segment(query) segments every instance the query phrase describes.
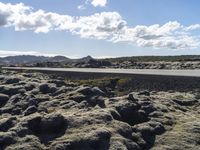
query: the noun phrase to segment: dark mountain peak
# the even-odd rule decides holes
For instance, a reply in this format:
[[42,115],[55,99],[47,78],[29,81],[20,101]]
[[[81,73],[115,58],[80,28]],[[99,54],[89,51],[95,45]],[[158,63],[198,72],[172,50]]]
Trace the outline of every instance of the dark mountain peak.
[[88,62],[92,60],[94,60],[94,58],[88,55],[88,56],[81,58],[80,61]]

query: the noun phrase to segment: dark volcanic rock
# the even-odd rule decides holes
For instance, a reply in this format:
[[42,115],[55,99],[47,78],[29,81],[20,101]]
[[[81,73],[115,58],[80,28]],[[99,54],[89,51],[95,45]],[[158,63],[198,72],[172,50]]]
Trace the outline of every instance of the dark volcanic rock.
[[46,143],[50,140],[54,140],[53,139],[58,137],[64,134],[66,129],[67,129],[67,120],[60,114],[50,114],[43,117],[41,116],[36,116],[29,120],[28,121],[28,127],[33,133],[35,135],[39,137],[42,143]]
[[[153,149],[151,150],[166,149],[195,149],[199,149],[199,135],[200,131],[199,124],[200,120],[199,113],[199,100],[194,97],[194,93],[162,92],[150,92],[146,91],[138,92],[133,92],[127,95],[121,96],[115,96],[116,92],[106,92],[115,90],[118,79],[113,79],[101,89],[92,85],[83,86],[78,83],[69,82],[65,82],[64,77],[60,78],[57,74],[53,76],[40,73],[27,73],[5,72],[5,76],[2,71],[3,76],[0,77],[0,150],[13,150],[17,149],[24,150],[30,149],[31,150],[45,149],[56,150],[112,150],[144,150]],[[119,95],[123,95],[123,91],[119,91]]]
[[0,94],[0,107],[4,106],[7,102],[9,100],[9,96],[8,96],[4,94]]
[[51,84],[45,83],[43,85],[42,83],[39,87],[40,92],[44,93],[42,94],[53,93],[57,90],[56,87],[49,85]]
[[0,93],[2,93],[10,96],[21,93],[21,92],[25,92],[20,90],[24,88],[20,86],[1,86],[0,89]]
[[61,80],[51,80],[47,83],[53,83],[58,87],[65,86],[68,85],[64,82],[66,81]]
[[50,88],[49,84],[41,84],[39,87],[40,92],[41,92],[45,94],[50,92]]
[[37,108],[35,106],[31,106],[29,107],[24,111],[24,115],[29,115],[34,113],[37,112]]
[[143,92],[139,92],[138,95],[141,95],[150,96],[150,92],[148,91],[141,91]]
[[197,100],[181,100],[175,99],[177,100],[173,100],[174,102],[182,106],[191,106],[198,102]]
[[109,148],[109,143],[111,136],[111,132],[105,129],[101,128],[102,129],[98,129],[94,131],[93,131],[86,136],[81,138],[80,140],[68,141],[63,142],[59,143],[56,142],[52,144],[51,148],[53,149],[60,150],[74,150],[83,149],[88,150],[86,149],[97,150],[105,150]]
[[30,91],[34,89],[35,88],[35,84],[33,83],[27,83],[24,88],[25,88],[26,91]]
[[105,96],[105,93],[102,91],[97,87],[92,88],[90,87],[81,87],[77,89],[76,92],[80,93],[89,97],[92,96]]
[[8,145],[14,144],[16,142],[15,135],[13,132],[0,132],[0,148],[1,150],[5,149]]
[[17,83],[22,80],[20,78],[16,78],[12,77],[14,78],[10,77],[12,78],[5,78],[4,81],[5,84],[12,84]]
[[11,117],[9,118],[1,119],[0,122],[0,130],[1,132],[5,132],[9,130],[7,129],[9,129],[14,126],[14,125],[16,118],[15,117]]
[[116,107],[116,109],[119,113],[121,117],[120,120],[121,120],[128,123],[128,124],[133,125],[144,122],[149,120],[147,115],[141,111],[139,111],[140,106],[136,104],[129,102],[125,102]]

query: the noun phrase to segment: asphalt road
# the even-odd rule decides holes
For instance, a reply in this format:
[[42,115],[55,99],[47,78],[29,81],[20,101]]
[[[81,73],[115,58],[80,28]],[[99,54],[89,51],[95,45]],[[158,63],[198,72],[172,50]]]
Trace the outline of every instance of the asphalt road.
[[200,70],[168,70],[150,69],[111,69],[87,68],[49,68],[27,67],[2,67],[2,69],[11,70],[25,70],[42,71],[60,72],[69,72],[78,73],[94,73],[114,74],[131,75],[151,75],[168,76],[172,76],[189,77],[200,77]]

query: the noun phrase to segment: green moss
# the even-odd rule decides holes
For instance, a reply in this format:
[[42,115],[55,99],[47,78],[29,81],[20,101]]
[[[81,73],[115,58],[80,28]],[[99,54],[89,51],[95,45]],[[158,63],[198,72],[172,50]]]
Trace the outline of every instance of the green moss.
[[181,95],[175,95],[174,98],[177,99],[181,100],[185,99],[185,96]]
[[115,88],[116,84],[116,82],[119,80],[116,76],[115,78],[109,77],[105,77],[103,78],[92,79],[84,80],[80,80],[76,81],[76,80],[72,82],[80,83],[78,84],[83,85],[97,86],[101,88],[106,87]]
[[102,78],[91,79],[83,80],[71,80],[74,82],[80,85],[84,85],[95,86],[99,87],[101,90],[105,91],[107,89],[111,89],[115,94],[115,95],[119,96],[127,94],[132,91],[133,82],[132,78],[124,77],[104,77]]
[[138,133],[132,133],[132,140],[136,142],[137,142],[141,139],[141,135]]
[[194,95],[187,93],[176,93],[173,95],[172,96],[173,99],[184,100],[193,99],[194,97]]
[[47,109],[47,112],[50,113],[56,112],[56,108],[53,108],[51,107]]

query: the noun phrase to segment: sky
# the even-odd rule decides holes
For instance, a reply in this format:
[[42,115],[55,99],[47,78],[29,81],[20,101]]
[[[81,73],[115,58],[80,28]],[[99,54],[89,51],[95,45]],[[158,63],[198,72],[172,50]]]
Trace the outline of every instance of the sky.
[[57,55],[62,55],[73,58],[82,57],[89,55],[97,58],[108,57],[155,55],[185,55],[200,54],[200,8],[200,0],[36,0],[0,0],[0,57],[11,55],[46,55],[50,56]]

